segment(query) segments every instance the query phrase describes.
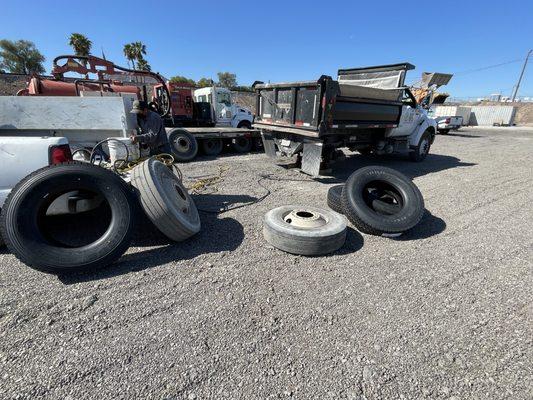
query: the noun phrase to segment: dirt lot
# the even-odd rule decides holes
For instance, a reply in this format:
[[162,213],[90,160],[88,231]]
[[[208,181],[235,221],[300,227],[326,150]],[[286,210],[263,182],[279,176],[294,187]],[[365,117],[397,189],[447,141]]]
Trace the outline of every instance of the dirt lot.
[[[102,399],[106,398],[203,399],[247,399],[282,398],[317,399],[531,399],[533,395],[532,297],[533,277],[533,130],[469,130],[437,138],[431,155],[423,164],[413,164],[401,158],[375,159],[354,155],[336,167],[333,176],[315,181],[297,172],[272,165],[263,154],[221,157],[217,160],[202,160],[181,166],[188,182],[218,173],[220,167],[229,168],[216,193],[196,198],[201,209],[234,206],[262,196],[267,187],[271,194],[258,204],[217,215],[202,212],[203,231],[183,244],[170,244],[149,227],[142,228],[134,246],[118,264],[93,275],[53,276],[30,270],[4,251],[0,256],[0,398]],[[329,257],[308,258],[289,255],[265,245],[261,235],[262,217],[267,210],[282,204],[294,203],[326,206],[326,188],[343,179],[358,166],[379,163],[397,168],[414,178],[425,197],[427,215],[413,232],[397,240],[362,235],[351,229],[345,247]]]

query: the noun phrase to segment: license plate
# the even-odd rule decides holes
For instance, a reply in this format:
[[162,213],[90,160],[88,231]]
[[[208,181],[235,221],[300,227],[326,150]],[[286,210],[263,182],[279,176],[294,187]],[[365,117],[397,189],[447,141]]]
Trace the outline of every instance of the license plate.
[[286,146],[286,147],[290,146],[291,142],[290,140],[286,139],[282,139],[280,143],[281,143],[282,146]]

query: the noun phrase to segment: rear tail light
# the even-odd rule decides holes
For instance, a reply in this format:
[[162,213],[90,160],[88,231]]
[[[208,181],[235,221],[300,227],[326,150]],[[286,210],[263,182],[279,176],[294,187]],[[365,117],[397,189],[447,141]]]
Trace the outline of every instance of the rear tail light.
[[450,123],[451,119],[450,118],[446,118],[445,123],[448,124]]
[[52,165],[70,161],[72,161],[72,154],[69,145],[59,145],[50,147],[49,164]]

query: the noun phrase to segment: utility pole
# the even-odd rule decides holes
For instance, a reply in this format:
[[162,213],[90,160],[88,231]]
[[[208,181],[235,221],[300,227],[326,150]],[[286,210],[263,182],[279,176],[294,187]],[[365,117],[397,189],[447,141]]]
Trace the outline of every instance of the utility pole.
[[519,87],[521,83],[527,64],[529,58],[533,50],[529,50],[525,59],[524,64],[521,71],[520,75],[511,99],[511,102],[514,102],[516,97],[518,93]]

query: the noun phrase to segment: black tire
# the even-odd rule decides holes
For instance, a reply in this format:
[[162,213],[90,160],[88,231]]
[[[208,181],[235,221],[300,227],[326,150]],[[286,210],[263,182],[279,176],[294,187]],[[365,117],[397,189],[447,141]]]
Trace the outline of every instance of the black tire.
[[247,137],[241,136],[242,137],[237,137],[232,140],[232,146],[235,152],[240,153],[246,153],[250,151],[252,147],[252,143],[251,139]]
[[256,137],[252,139],[252,147],[254,151],[258,151],[263,152],[264,150],[264,145],[261,137]]
[[445,135],[449,134],[450,130],[448,129],[443,129],[438,131],[440,132],[438,133]]
[[328,207],[332,209],[332,210],[341,214],[344,214],[341,198],[343,187],[344,189],[344,184],[336,185],[329,188],[327,195],[327,203]]
[[[43,168],[32,173],[19,182],[7,198],[0,217],[0,229],[10,251],[21,261],[34,269],[50,272],[68,272],[82,270],[90,270],[106,266],[120,257],[129,247],[134,229],[136,203],[131,187],[113,172],[91,164],[79,162],[71,162]],[[45,214],[49,206],[59,195],[72,191],[83,191],[101,196],[103,200],[101,208],[72,216],[61,216],[60,225],[55,218]],[[87,236],[85,232],[79,233],[85,228],[91,228],[101,227]],[[65,218],[69,218],[70,225],[65,225]]]
[[417,145],[412,150],[409,154],[410,159],[415,162],[420,162],[424,160],[427,156],[430,150],[432,142],[432,134],[430,130],[426,130],[422,135]]
[[208,139],[202,139],[201,142],[202,149],[205,155],[214,156],[218,155],[222,152],[223,148],[223,143],[222,139],[212,138]]
[[250,122],[246,120],[244,120],[240,122],[239,123],[237,127],[237,128],[241,129],[252,129],[252,126]]
[[[314,256],[327,254],[337,250],[343,245],[346,239],[346,224],[344,218],[340,214],[327,210],[314,207],[309,207],[293,206],[292,205],[279,207],[270,211],[265,215],[263,229],[263,233],[265,240],[273,246],[281,250],[289,253],[310,256]],[[300,221],[311,221],[317,224],[316,226],[304,227],[296,224],[296,218]]]
[[397,171],[389,168],[378,166],[369,166],[358,170],[349,177],[342,193],[342,202],[345,215],[354,226],[360,231],[368,234],[377,235],[402,233],[409,230],[419,223],[424,213],[424,203],[423,198],[418,188],[409,178]]
[[172,154],[177,161],[184,162],[189,161],[195,158],[198,152],[198,143],[196,139],[192,134],[187,131],[183,129],[176,128],[176,129],[171,130],[168,134],[169,141],[172,152]]

